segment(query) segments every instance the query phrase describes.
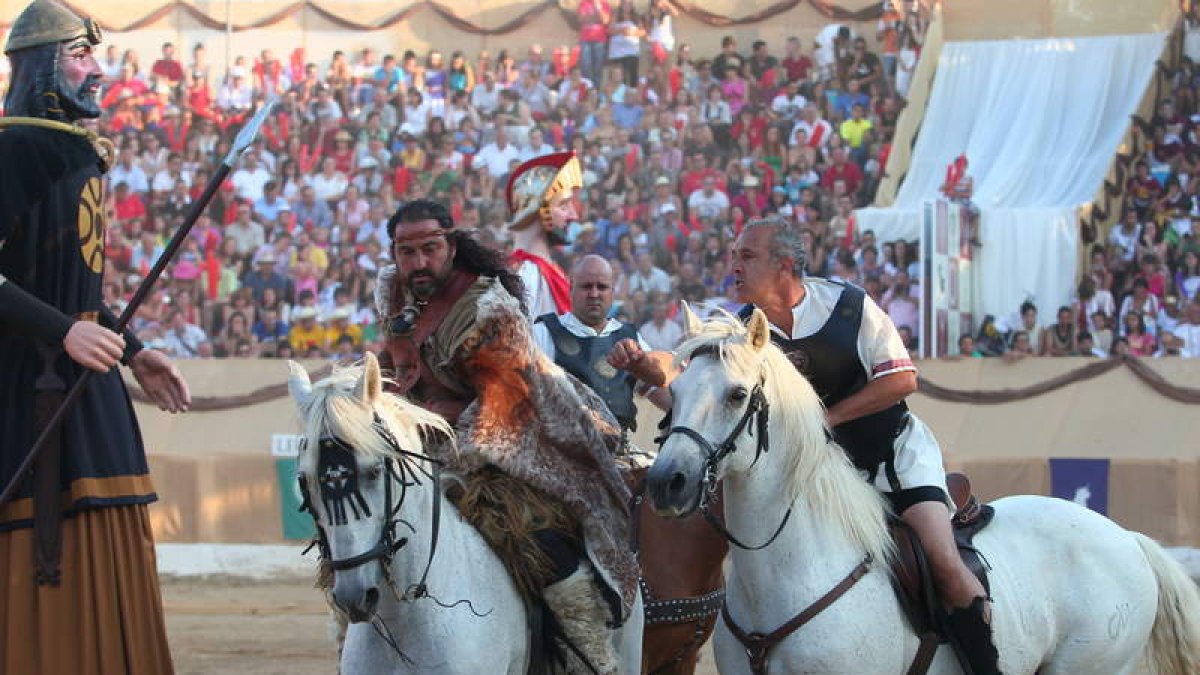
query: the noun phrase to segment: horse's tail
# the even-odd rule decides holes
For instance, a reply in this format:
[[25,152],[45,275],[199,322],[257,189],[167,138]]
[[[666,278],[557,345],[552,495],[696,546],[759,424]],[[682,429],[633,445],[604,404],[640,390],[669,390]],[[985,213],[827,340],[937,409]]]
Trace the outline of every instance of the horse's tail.
[[1156,577],[1158,589],[1158,607],[1149,642],[1147,656],[1154,673],[1161,675],[1183,675],[1200,673],[1200,590],[1181,565],[1153,540],[1139,533],[1133,533]]

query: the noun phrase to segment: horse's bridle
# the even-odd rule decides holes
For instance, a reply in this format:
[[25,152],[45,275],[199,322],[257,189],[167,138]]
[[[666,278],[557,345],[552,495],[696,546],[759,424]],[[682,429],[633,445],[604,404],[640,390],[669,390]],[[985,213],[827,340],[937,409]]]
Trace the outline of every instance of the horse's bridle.
[[[753,437],[757,431],[757,440],[754,463],[769,450],[769,404],[764,393],[765,373],[763,373],[749,395],[746,407],[740,419],[722,442],[714,446],[703,434],[687,426],[671,424],[671,412],[667,413],[658,427],[668,429],[654,441],[660,446],[672,435],[679,432],[698,444],[705,455],[703,470],[704,475],[698,507],[707,522],[719,532],[729,543],[746,550],[760,550],[767,547],[779,536],[793,512],[790,505],[778,527],[767,541],[759,545],[746,545],[729,531],[719,518],[712,514],[708,506],[709,497],[715,495],[718,485],[718,468],[720,463],[737,449],[736,440],[746,430]],[[720,357],[716,346],[708,345],[691,352],[690,359],[705,355]],[[756,421],[754,427],[750,426],[752,418]]]
[[[350,570],[377,560],[391,589],[399,600],[415,599],[428,596],[427,579],[438,544],[441,503],[440,473],[442,463],[435,458],[402,449],[387,425],[377,415],[373,422],[374,429],[385,440],[393,454],[384,458],[385,477],[384,490],[384,506],[386,514],[379,538],[374,546],[365,552],[343,559],[334,559],[325,534],[312,507],[306,481],[302,474],[298,478],[303,498],[299,510],[310,514],[316,524],[317,534],[308,550],[314,545],[318,547],[321,556],[334,571]],[[397,537],[397,528],[402,524],[415,534],[415,527],[398,516],[408,489],[422,484],[422,476],[430,480],[434,491],[432,513],[429,555],[420,581],[409,586],[403,595],[397,590],[391,571],[391,561],[395,554],[408,543],[408,537]],[[323,447],[327,444],[353,452],[342,440],[333,437],[320,440]],[[364,517],[371,515],[369,507],[365,502],[360,502]],[[400,486],[399,497],[394,501],[393,483]],[[424,467],[421,462],[428,462],[429,468]]]
[[[700,433],[686,426],[670,426],[670,411],[660,424],[660,428],[670,428],[656,440],[661,445],[671,435],[677,432],[686,435],[697,443],[705,453],[704,482],[699,507],[706,520],[732,544],[746,550],[760,550],[766,548],[779,536],[794,510],[791,504],[779,525],[769,539],[761,545],[749,546],[739,541],[707,508],[707,495],[716,491],[717,464],[736,449],[736,439],[748,427],[751,417],[757,415],[758,442],[754,462],[769,449],[767,435],[769,406],[763,392],[765,372],[751,393],[744,415],[721,444],[714,446]],[[872,563],[872,555],[868,555],[837,585],[780,627],[768,634],[745,631],[737,625],[730,614],[727,602],[722,603],[721,614],[726,626],[746,651],[752,674],[767,675],[766,665],[770,650],[831,605],[867,574]],[[704,346],[692,353],[689,359],[701,355],[719,355],[715,346]],[[920,651],[909,673],[925,671],[913,670],[922,662]]]

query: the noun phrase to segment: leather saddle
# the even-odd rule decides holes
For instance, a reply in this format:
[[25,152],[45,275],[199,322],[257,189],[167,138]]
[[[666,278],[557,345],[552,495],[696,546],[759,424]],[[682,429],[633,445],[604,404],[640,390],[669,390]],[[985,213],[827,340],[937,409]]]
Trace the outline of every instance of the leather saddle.
[[[891,571],[894,590],[916,635],[924,642],[936,639],[938,643],[948,642],[951,638],[942,602],[934,585],[930,566],[916,533],[898,518],[893,518],[889,524],[896,547],[897,554]],[[973,537],[990,523],[994,515],[993,507],[980,503],[972,493],[969,479],[961,473],[950,473],[946,475],[948,489],[957,509],[952,519],[952,525],[959,552],[965,564],[980,581],[990,597],[991,592],[987,572],[989,566],[972,543]]]

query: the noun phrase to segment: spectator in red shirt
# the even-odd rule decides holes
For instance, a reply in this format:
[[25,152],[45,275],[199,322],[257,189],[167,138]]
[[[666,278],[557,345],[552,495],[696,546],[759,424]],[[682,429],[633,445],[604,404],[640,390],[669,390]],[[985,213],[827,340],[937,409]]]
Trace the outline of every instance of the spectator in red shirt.
[[747,218],[760,218],[767,206],[767,196],[760,188],[760,179],[754,175],[747,175],[742,181],[742,193],[731,200],[731,207],[739,207]]
[[182,65],[178,60],[174,58],[174,47],[171,42],[167,42],[162,45],[162,57],[155,62],[151,68],[151,73],[156,76],[161,80],[167,81],[173,90],[184,80],[184,73]]
[[114,188],[114,194],[113,205],[116,224],[121,224],[136,218],[144,218],[147,214],[145,205],[137,192],[131,190],[126,182],[118,182]]
[[861,170],[856,164],[847,161],[847,153],[845,148],[837,148],[833,153],[833,163],[821,177],[820,185],[827,190],[832,190],[835,182],[839,180],[844,182],[847,194],[856,195],[863,182],[863,176]]
[[812,60],[803,53],[800,39],[794,36],[788,38],[786,47],[787,53],[781,64],[786,69],[789,81],[800,81],[808,79],[809,73],[813,66]]
[[582,0],[577,9],[577,16],[580,23],[580,52],[579,65],[584,77],[594,83],[600,82],[605,61],[608,38],[608,26],[612,18],[612,9],[608,0]]
[[110,85],[101,102],[101,107],[105,110],[111,112],[122,100],[131,100],[134,106],[140,103],[140,98],[147,93],[148,89],[143,81],[137,79],[132,65],[127,63],[122,66],[120,78],[115,81]]
[[727,191],[725,177],[723,173],[714,168],[708,166],[708,157],[702,152],[696,152],[691,156],[689,170],[684,173],[681,180],[681,194],[690,195],[703,187],[706,178],[713,178],[716,189],[723,193]]
[[1136,211],[1138,220],[1147,220],[1150,214],[1150,208],[1162,194],[1163,188],[1157,179],[1150,175],[1148,163],[1144,160],[1138,160],[1135,165],[1135,175],[1129,178],[1126,183],[1125,190],[1132,206]]

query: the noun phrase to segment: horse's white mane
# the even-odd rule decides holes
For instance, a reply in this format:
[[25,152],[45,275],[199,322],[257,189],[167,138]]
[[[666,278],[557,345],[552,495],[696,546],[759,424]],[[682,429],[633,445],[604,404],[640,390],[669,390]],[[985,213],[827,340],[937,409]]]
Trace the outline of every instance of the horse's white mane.
[[[336,437],[358,453],[370,456],[394,456],[394,451],[373,426],[375,414],[379,416],[403,446],[407,443],[419,443],[424,431],[433,431],[453,440],[453,429],[443,417],[419,407],[400,396],[385,392],[379,393],[373,404],[364,399],[358,390],[364,375],[365,364],[359,363],[354,365],[336,367],[328,377],[312,385],[311,395],[302,405],[305,436],[310,447],[315,448],[322,437]],[[421,447],[403,447],[406,452],[421,452]]]
[[753,383],[764,373],[764,393],[770,405],[770,452],[786,452],[785,471],[790,477],[788,498],[805,500],[819,522],[842,531],[880,562],[894,556],[894,546],[886,524],[887,502],[875,488],[862,479],[842,448],[828,439],[824,406],[812,386],[788,360],[782,351],[769,340],[760,352],[752,347],[748,328],[734,316],[727,315],[702,322],[700,332],[692,335],[676,349],[677,365],[699,350],[713,350],[732,375]]

